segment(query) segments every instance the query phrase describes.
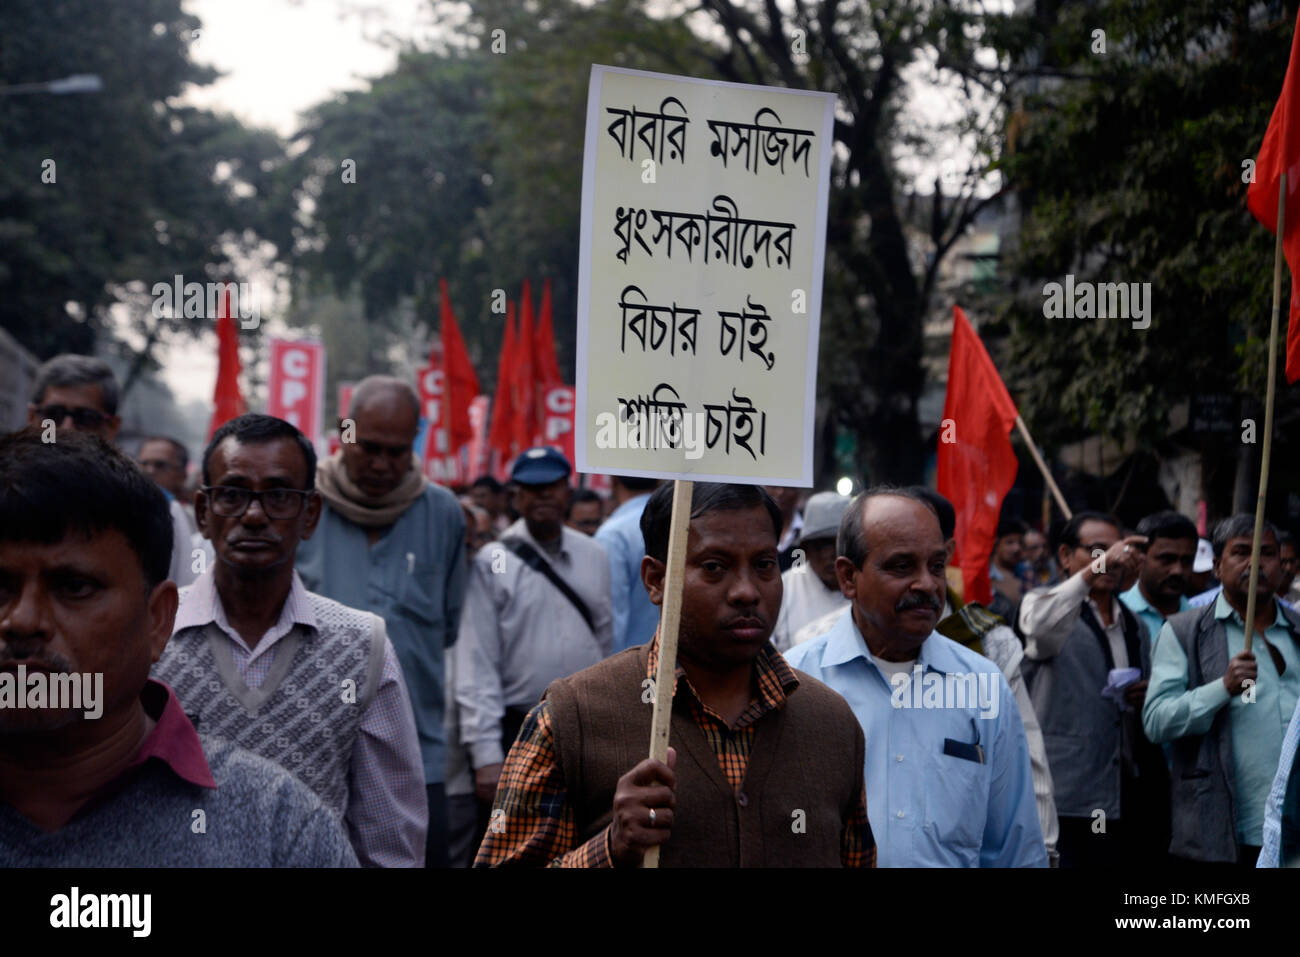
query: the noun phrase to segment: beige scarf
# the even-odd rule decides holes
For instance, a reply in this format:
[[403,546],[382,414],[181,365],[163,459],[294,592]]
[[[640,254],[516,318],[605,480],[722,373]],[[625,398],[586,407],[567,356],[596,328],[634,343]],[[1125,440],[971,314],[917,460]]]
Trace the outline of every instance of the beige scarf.
[[393,491],[381,497],[366,496],[348,477],[340,451],[318,463],[317,486],[322,496],[331,507],[353,523],[368,528],[386,527],[393,524],[422,494],[429,483],[422,473],[417,459],[412,454],[412,467]]

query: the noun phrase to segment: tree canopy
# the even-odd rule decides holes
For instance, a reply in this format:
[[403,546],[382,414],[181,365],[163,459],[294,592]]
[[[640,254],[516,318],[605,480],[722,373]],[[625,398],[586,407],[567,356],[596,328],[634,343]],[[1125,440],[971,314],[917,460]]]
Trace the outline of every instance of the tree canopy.
[[[1273,239],[1245,207],[1249,161],[1256,155],[1285,74],[1295,16],[1295,5],[1197,0],[1158,0],[1144,3],[1056,4],[1041,10],[1040,72],[1056,78],[1026,92],[1015,114],[1003,169],[1024,214],[997,309],[1008,337],[1009,371],[1035,435],[1050,448],[1094,432],[1156,450],[1168,439],[1171,410],[1195,396],[1216,392],[1264,397]],[[1117,319],[1046,318],[1043,288],[1069,274],[1077,281],[1151,283],[1150,328]],[[1283,388],[1279,395],[1279,434],[1284,448],[1286,428],[1300,419],[1300,407]],[[1227,435],[1221,450],[1230,463],[1241,438]],[[1104,52],[1096,52],[1098,26],[1105,25]]]
[[177,97],[191,84],[209,84],[217,73],[192,61],[189,46],[200,21],[182,11],[179,0],[121,0],[110,5],[91,0],[14,0],[0,6],[0,84],[9,87],[81,74],[98,74],[103,88],[98,93],[0,95],[0,323],[39,358],[63,351],[91,352],[109,329],[108,309],[118,302],[128,308],[137,343],[120,347],[135,358],[130,377],[153,362],[153,346],[178,331],[202,329],[213,317],[160,320],[151,315],[149,290],[177,274],[199,282],[231,276],[230,256],[256,245],[268,212],[268,173],[284,150],[272,134],[247,129],[233,119],[178,104]]

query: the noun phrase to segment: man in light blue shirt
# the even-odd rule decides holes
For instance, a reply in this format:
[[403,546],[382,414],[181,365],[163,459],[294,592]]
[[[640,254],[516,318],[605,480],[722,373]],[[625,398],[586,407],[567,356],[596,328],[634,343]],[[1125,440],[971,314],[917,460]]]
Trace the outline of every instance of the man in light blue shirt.
[[1300,702],[1298,702],[1283,743],[1280,761],[1266,805],[1262,848],[1257,867],[1300,867],[1300,763],[1296,759],[1300,749]]
[[1147,627],[1150,640],[1154,642],[1168,616],[1188,609],[1190,605],[1184,593],[1193,568],[1199,539],[1196,527],[1186,516],[1174,511],[1163,511],[1145,517],[1138,524],[1136,532],[1147,539],[1145,558],[1139,571],[1138,580],[1130,589],[1120,595],[1120,599]]
[[426,480],[413,453],[420,413],[419,398],[408,383],[388,376],[369,376],[355,387],[349,411],[356,432],[337,454],[318,463],[317,485],[324,502],[316,534],[298,548],[296,566],[305,588],[350,606],[372,612],[384,619],[409,692],[420,745],[429,816],[425,860],[429,867],[447,867],[447,819],[445,785],[448,758],[445,722],[446,682],[445,649],[456,641],[467,576],[464,515],[453,494]]
[[1276,602],[1273,592],[1280,575],[1276,532],[1267,522],[1262,536],[1253,652],[1246,652],[1243,618],[1247,603],[1254,517],[1243,513],[1221,522],[1213,537],[1218,573],[1224,589],[1212,605],[1176,614],[1164,624],[1154,650],[1152,672],[1142,716],[1146,733],[1153,742],[1172,742],[1172,855],[1193,860],[1255,865],[1262,842],[1265,806],[1275,775],[1286,729],[1300,695],[1300,616]]
[[595,540],[605,547],[610,562],[613,609],[613,652],[649,642],[658,627],[659,611],[650,601],[641,578],[641,563],[646,554],[644,541],[640,526],[640,518],[651,493],[658,484],[658,479],[612,476],[611,481],[612,494],[618,506],[595,534]]
[[946,550],[935,513],[927,502],[908,491],[870,490],[856,497],[844,514],[838,535],[836,569],[843,592],[853,602],[829,632],[784,653],[790,665],[826,683],[847,700],[866,735],[867,814],[878,845],[878,866],[1048,866],[1037,815],[1026,736],[1012,692],[996,664],[934,631],[944,602]]

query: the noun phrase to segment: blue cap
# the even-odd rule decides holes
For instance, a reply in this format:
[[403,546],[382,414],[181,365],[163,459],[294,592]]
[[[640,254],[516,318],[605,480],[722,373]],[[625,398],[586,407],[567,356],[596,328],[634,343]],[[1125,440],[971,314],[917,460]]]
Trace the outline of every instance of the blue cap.
[[511,480],[522,485],[542,485],[551,483],[568,477],[572,470],[570,464],[563,454],[550,447],[535,447],[526,450],[519,455],[512,468]]

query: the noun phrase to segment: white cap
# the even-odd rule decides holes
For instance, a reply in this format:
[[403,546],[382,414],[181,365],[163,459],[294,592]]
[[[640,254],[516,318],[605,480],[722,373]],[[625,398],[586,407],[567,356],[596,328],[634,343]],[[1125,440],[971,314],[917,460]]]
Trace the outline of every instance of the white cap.
[[1193,572],[1198,574],[1208,572],[1212,570],[1214,562],[1213,548],[1211,542],[1201,537],[1198,542],[1193,567]]
[[851,499],[836,492],[827,491],[817,493],[809,498],[803,510],[803,523],[800,539],[800,544],[813,539],[825,537],[836,538],[842,516]]

